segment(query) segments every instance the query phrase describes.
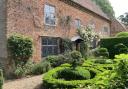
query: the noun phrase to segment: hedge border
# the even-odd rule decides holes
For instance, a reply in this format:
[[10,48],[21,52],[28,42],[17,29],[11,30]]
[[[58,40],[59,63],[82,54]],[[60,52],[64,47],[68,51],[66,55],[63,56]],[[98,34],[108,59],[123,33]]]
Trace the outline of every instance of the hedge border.
[[75,88],[76,88],[80,86],[81,85],[85,85],[92,84],[95,80],[96,76],[100,73],[100,71],[94,68],[89,68],[89,67],[85,69],[87,69],[96,73],[95,77],[93,79],[85,80],[76,80],[68,81],[57,79],[56,79],[52,76],[57,73],[55,72],[62,70],[66,68],[71,68],[69,67],[58,67],[54,69],[45,74],[43,80],[44,87],[47,87],[49,89],[50,88],[54,89],[59,88],[63,89],[61,88],[68,88],[66,89],[70,88],[68,89]]

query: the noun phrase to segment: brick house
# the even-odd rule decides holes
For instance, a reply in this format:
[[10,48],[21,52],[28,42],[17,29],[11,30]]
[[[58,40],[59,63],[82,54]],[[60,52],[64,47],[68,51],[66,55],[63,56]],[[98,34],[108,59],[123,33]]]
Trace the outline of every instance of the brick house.
[[126,32],[127,30],[125,26],[119,21],[116,19],[112,19],[111,22],[111,32],[110,30],[111,36],[115,36],[117,33],[122,32]]
[[34,42],[34,51],[32,60],[39,61],[44,57],[51,54],[57,54],[61,52],[60,43],[59,44],[60,38],[67,38],[71,39],[76,36],[77,36],[77,28],[82,25],[84,26],[89,25],[93,27],[94,28],[94,32],[102,36],[103,37],[109,37],[110,35],[110,26],[111,22],[110,20],[102,11],[97,5],[90,0],[0,0],[0,52],[1,52],[0,56],[0,60],[6,60],[8,59],[7,46],[7,38],[13,34],[16,33],[22,34],[30,37],[33,38]]

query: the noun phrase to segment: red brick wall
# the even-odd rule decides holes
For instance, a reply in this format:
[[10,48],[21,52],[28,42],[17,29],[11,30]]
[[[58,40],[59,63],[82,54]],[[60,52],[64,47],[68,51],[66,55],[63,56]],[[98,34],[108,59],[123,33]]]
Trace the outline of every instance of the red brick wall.
[[[7,33],[8,37],[13,34],[16,33],[17,33],[29,36],[33,38],[34,42],[34,49],[33,58],[36,62],[37,61],[41,60],[41,36],[61,37],[68,37],[70,38],[76,35],[76,31],[77,31],[74,25],[74,20],[76,19],[80,19],[82,23],[82,25],[88,25],[89,21],[93,20],[95,23],[96,28],[95,31],[97,33],[101,32],[103,36],[108,36],[111,34],[107,33],[102,33],[101,31],[105,25],[106,26],[109,28],[110,28],[110,25],[108,21],[100,17],[89,12],[84,12],[69,5],[62,2],[58,0],[8,0],[7,17]],[[56,12],[58,20],[57,22],[58,22],[56,27],[48,29],[46,29],[46,27],[44,24],[44,4],[46,3],[50,4],[56,7]],[[63,17],[64,16],[70,16],[72,17],[71,28],[72,29],[68,30],[62,29],[62,28],[59,23],[59,17]]]
[[122,32],[126,31],[125,25],[124,27],[118,20],[114,19],[113,18],[111,25],[111,36],[114,36],[118,33],[124,31]]

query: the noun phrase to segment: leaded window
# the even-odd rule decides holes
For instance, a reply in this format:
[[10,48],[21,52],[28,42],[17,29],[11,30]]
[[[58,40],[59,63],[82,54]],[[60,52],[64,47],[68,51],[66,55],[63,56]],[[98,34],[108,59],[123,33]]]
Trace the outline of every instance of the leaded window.
[[55,55],[59,53],[59,51],[57,50],[59,50],[58,46],[59,42],[58,44],[58,38],[57,38],[43,37],[42,40],[42,57],[45,57],[49,55]]
[[44,9],[45,21],[45,25],[55,26],[56,24],[56,20],[55,11],[55,7],[47,4],[46,3]]

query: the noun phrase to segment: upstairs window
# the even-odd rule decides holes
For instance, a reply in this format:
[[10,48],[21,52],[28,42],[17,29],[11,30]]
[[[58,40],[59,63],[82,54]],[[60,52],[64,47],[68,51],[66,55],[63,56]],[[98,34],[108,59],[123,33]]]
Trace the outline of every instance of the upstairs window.
[[108,27],[104,27],[103,30],[104,33],[108,33],[109,32]]
[[55,26],[56,24],[56,20],[55,11],[55,7],[47,4],[46,3],[44,9],[44,13],[45,19],[44,17],[45,21],[45,25]]
[[75,21],[75,26],[77,29],[81,27],[81,20],[77,19]]

